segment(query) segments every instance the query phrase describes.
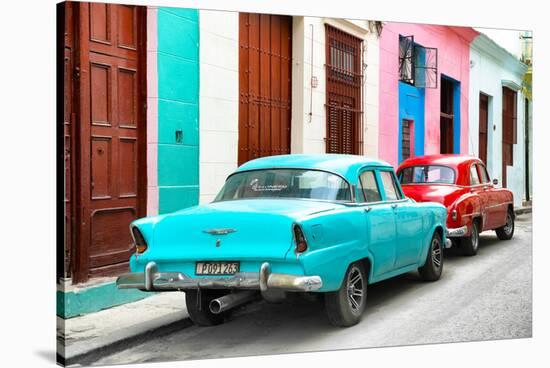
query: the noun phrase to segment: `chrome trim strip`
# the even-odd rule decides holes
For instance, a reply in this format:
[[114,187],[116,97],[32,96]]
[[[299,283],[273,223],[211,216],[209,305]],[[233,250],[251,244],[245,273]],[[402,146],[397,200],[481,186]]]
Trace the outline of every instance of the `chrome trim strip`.
[[481,214],[477,212],[476,213],[468,214],[464,214],[460,216],[463,218],[473,216],[480,216]]
[[466,225],[463,226],[458,228],[447,228],[446,235],[448,237],[460,237],[464,236],[467,232],[468,229]]

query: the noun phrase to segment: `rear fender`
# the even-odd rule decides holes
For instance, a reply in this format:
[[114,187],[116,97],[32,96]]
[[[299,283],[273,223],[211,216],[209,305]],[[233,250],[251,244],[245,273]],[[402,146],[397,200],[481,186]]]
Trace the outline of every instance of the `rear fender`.
[[303,266],[306,275],[319,275],[323,280],[323,287],[317,291],[323,292],[339,290],[341,284],[348,266],[359,259],[369,258],[372,262],[372,256],[369,251],[366,242],[366,222],[362,208],[352,207],[302,219],[298,222],[302,226],[308,245],[308,250],[302,254],[296,255],[294,251],[287,253],[287,259],[296,257]]
[[[458,198],[449,208],[447,222],[448,227],[455,228],[466,225],[468,229],[467,235],[470,233],[471,225],[474,218],[480,217],[483,225],[484,221],[481,209],[481,200],[478,194],[474,193],[466,193]],[[458,215],[457,220],[453,222],[451,215],[453,210],[456,210]]]

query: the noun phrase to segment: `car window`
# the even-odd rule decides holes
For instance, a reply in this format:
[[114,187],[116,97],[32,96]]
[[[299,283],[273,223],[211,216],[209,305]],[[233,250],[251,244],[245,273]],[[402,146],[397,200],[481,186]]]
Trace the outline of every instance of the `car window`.
[[481,180],[482,183],[488,183],[490,182],[490,178],[484,165],[482,164],[477,164],[479,176]]
[[454,170],[449,167],[437,165],[426,165],[424,166],[413,166],[402,169],[399,174],[400,180],[402,184],[430,183],[437,184],[453,184],[455,180]]
[[376,178],[373,170],[368,170],[361,173],[359,183],[360,189],[363,196],[364,202],[370,203],[371,202],[376,202],[381,201],[381,197]]
[[401,199],[401,195],[397,188],[393,174],[389,171],[380,171],[380,176],[382,180],[382,184],[385,192],[386,198],[388,201]]
[[477,169],[476,170],[476,165],[471,165],[470,168],[470,185],[476,185],[480,184],[480,180],[479,179]]
[[258,198],[293,198],[347,201],[351,201],[351,194],[350,187],[347,181],[340,176],[327,172],[315,170],[297,169],[262,169],[235,173],[229,177],[224,186],[214,201],[219,201]]

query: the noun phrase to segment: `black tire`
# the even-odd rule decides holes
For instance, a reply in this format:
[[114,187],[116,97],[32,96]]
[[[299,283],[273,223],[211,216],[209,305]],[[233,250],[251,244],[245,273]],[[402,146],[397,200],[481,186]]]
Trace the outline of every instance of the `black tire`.
[[505,225],[495,230],[496,232],[497,237],[501,240],[509,240],[513,237],[515,228],[515,216],[512,210],[508,208],[507,215],[507,220]]
[[228,311],[217,314],[212,313],[209,308],[210,301],[228,293],[215,290],[189,290],[185,292],[185,296],[187,311],[191,320],[198,326],[211,326],[218,325],[224,322],[229,315],[230,311]]
[[424,281],[434,281],[438,280],[441,276],[443,268],[443,248],[441,236],[437,231],[433,235],[430,244],[425,263],[423,266],[418,269],[419,273],[421,277]]
[[342,327],[348,327],[357,324],[360,320],[365,308],[367,292],[367,286],[368,278],[364,266],[360,263],[353,263],[348,268],[345,274],[341,287],[338,291],[325,293],[325,309],[329,320],[332,325]]
[[474,220],[472,224],[471,236],[462,238],[461,243],[461,248],[464,255],[468,256],[472,256],[476,255],[479,247],[479,232],[478,221]]

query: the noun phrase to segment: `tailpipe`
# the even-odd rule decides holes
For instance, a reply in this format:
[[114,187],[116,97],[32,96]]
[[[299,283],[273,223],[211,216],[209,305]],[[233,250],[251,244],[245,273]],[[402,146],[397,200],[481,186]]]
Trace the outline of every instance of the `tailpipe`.
[[252,300],[258,297],[258,293],[254,291],[241,291],[243,292],[233,293],[214,299],[209,303],[209,307],[210,311],[214,314],[218,314],[230,309],[236,307]]

